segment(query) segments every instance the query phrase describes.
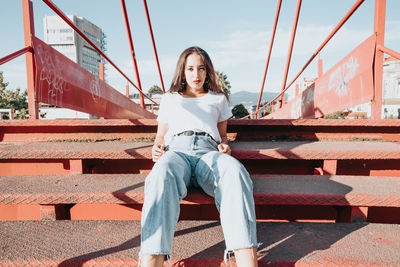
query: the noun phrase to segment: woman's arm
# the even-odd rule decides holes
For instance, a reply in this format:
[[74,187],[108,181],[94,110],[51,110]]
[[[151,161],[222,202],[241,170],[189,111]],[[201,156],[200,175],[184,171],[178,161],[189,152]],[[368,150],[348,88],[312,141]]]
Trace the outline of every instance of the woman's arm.
[[152,148],[152,158],[155,163],[165,152],[164,150],[165,148],[165,146],[164,137],[168,130],[168,124],[166,123],[158,123],[157,133],[156,136],[153,147]]
[[217,124],[218,130],[222,140],[220,144],[218,146],[218,150],[223,153],[229,154],[230,155],[231,153],[231,149],[229,145],[228,146],[227,129],[227,120],[220,122]]

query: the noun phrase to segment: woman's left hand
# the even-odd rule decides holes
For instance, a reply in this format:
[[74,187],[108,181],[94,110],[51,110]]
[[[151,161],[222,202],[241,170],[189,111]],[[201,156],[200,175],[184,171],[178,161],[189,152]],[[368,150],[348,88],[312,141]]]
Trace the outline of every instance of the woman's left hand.
[[224,143],[220,143],[218,146],[219,153],[220,152],[225,153],[231,155],[231,149],[229,145]]

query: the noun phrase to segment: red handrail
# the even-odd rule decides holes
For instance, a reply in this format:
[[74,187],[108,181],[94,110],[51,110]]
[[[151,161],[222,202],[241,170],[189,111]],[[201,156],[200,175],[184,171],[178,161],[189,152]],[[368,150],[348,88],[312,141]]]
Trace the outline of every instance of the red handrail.
[[[297,29],[297,25],[300,11],[302,0],[298,0],[293,25],[290,44],[288,53],[285,71],[282,87],[281,91],[284,91],[286,85],[288,72],[289,70],[294,42]],[[281,108],[283,104],[283,95],[282,93],[279,105],[280,109]]]
[[26,53],[27,52],[31,52],[33,47],[29,46],[15,52],[4,57],[0,59],[0,65],[4,64]]
[[377,49],[378,49],[387,54],[395,58],[400,60],[400,53],[398,53],[386,47],[381,45],[377,45]]
[[303,67],[301,70],[295,77],[287,87],[272,100],[266,104],[258,110],[244,117],[243,118],[243,119],[248,117],[265,108],[270,105],[279,97],[284,94],[303,72],[313,60],[325,46],[336,33],[352,15],[361,5],[365,0],[358,0],[352,7],[345,15],[324,41]]
[[148,23],[150,33],[151,37],[156,60],[159,74],[161,82],[163,93],[165,93],[165,89],[163,79],[159,62],[158,55],[154,38],[152,27],[151,23],[148,9],[146,0],[143,0],[145,10]]
[[[124,18],[125,23],[130,47],[132,58],[134,65],[135,73],[138,85],[138,87],[139,87],[141,91],[142,89],[138,67],[135,54],[132,36],[130,26],[126,9],[125,0],[121,0],[121,4]],[[144,98],[143,97],[143,93],[140,94],[140,99],[142,108],[145,108]]]
[[57,14],[86,41],[99,53],[124,77],[128,81],[140,92],[147,98],[152,102],[157,105],[159,105],[157,103],[145,94],[130,80],[128,76],[121,71],[113,62],[113,61],[109,59],[107,55],[96,46],[85,34],[81,32],[67,16],[56,6],[50,1],[52,0],[41,0],[46,4]]
[[[259,110],[259,108],[262,97],[264,87],[270,59],[273,45],[278,21],[279,17],[282,0],[279,0],[276,14],[273,29],[273,33],[272,33],[270,45],[268,55],[265,69],[264,73],[263,80],[260,92],[259,98],[257,104],[256,110]],[[258,111],[256,114],[256,118],[258,118]]]

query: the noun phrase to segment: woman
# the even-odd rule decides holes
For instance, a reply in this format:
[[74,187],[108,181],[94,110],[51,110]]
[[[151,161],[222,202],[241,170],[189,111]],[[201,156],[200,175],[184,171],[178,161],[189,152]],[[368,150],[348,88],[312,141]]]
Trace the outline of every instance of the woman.
[[158,129],[152,151],[152,157],[155,164],[151,172],[147,177],[145,183],[145,199],[142,212],[142,228],[140,257],[144,266],[162,266],[165,257],[169,258],[176,224],[179,216],[179,203],[186,195],[188,186],[200,187],[209,195],[215,198],[216,205],[219,211],[226,244],[225,259],[228,251],[234,251],[238,266],[257,266],[256,251],[257,242],[256,237],[256,228],[252,182],[248,173],[242,164],[230,155],[231,151],[227,138],[227,121],[232,115],[228,105],[227,98],[221,89],[216,83],[215,72],[211,61],[207,53],[199,47],[190,47],[181,54],[177,64],[175,75],[169,92],[164,95],[161,101],[158,118]]

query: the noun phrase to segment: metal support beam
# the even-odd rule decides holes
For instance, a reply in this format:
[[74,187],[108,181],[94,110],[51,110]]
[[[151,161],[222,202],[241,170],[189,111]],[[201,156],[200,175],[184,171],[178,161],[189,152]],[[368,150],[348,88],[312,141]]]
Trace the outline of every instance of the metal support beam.
[[258,112],[260,104],[262,97],[264,87],[270,59],[273,45],[276,31],[278,21],[279,17],[282,0],[279,0],[276,14],[273,29],[273,33],[272,33],[270,45],[268,55],[265,69],[264,73],[263,80],[262,84],[258,101],[256,111],[256,118],[260,117],[259,116]]
[[374,66],[374,97],[371,103],[371,119],[381,119],[382,113],[382,101],[383,65],[384,53],[379,47],[384,45],[385,19],[386,4],[386,0],[375,0],[375,8],[374,27],[374,31],[377,37],[376,41],[377,49],[376,47]]
[[142,90],[131,81],[127,75],[123,73],[109,57],[98,47],[80,30],[74,24],[58,7],[53,4],[51,0],[41,0],[45,3],[56,13],[76,32],[87,42],[101,55],[129,82],[140,92],[153,103],[158,105],[158,104],[142,92]]
[[30,47],[26,47],[15,52],[2,58],[0,58],[0,65],[2,65],[24,54],[27,52],[33,52],[32,47],[28,46]]
[[164,85],[163,80],[161,69],[159,62],[158,55],[157,51],[154,37],[151,22],[150,17],[146,0],[143,0],[143,2],[145,10],[148,23],[153,46],[153,48],[155,55],[156,60],[159,74],[162,87],[163,93],[165,93],[165,89]]
[[[27,85],[28,97],[28,101],[29,119],[39,119],[39,114],[38,103],[35,90],[35,81],[34,77],[35,73],[35,65],[33,51],[27,51],[26,56]],[[24,29],[24,41],[25,47],[32,47],[32,37],[35,33],[34,31],[34,27],[33,6],[31,0],[22,0],[23,21]]]
[[131,32],[129,21],[126,9],[125,0],[121,0],[121,4],[124,18],[125,23],[130,47],[132,58],[134,64],[134,68],[137,82],[140,89],[140,96],[141,106],[144,110],[145,109],[145,105],[140,78],[137,62],[135,54],[133,42]]
[[[302,1],[301,0],[297,0],[297,5],[295,15],[292,32],[291,36],[291,40],[288,53],[285,71],[283,82],[282,86],[281,93],[285,90],[287,79],[289,69],[290,65],[291,57],[294,44],[295,37],[296,33],[298,20],[301,6]],[[282,94],[280,98],[279,108],[281,108],[283,104],[284,100],[284,94]]]

